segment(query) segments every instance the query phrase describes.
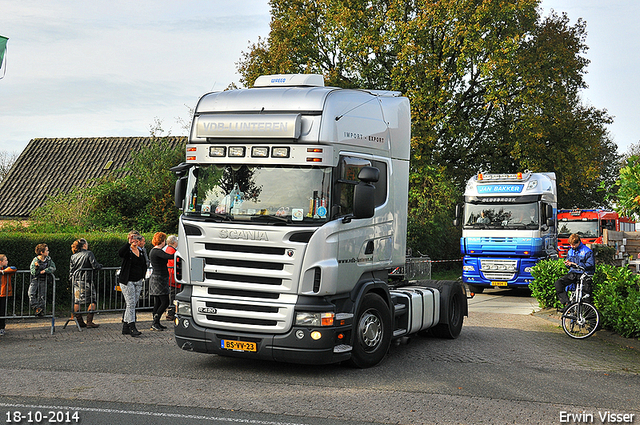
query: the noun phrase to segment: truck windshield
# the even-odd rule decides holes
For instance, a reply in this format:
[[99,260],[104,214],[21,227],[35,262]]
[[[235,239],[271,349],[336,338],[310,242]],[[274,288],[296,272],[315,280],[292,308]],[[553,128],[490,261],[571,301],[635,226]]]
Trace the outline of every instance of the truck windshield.
[[210,166],[193,167],[189,172],[186,195],[185,216],[218,220],[230,220],[260,222],[268,224],[297,223],[325,223],[329,218],[328,208],[331,179],[331,168],[303,167],[228,165],[208,165]]
[[576,233],[582,238],[595,238],[599,237],[598,226],[598,221],[561,221],[559,224],[559,231],[558,238],[568,238],[571,234]]
[[534,203],[518,204],[477,204],[467,203],[465,206],[465,213],[464,228],[470,228],[529,229],[539,229],[539,214],[538,203]]

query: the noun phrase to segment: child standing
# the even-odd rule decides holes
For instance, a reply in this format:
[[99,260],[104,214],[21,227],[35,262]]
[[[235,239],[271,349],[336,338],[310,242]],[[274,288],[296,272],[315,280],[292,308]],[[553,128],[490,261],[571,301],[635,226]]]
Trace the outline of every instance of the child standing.
[[55,264],[49,256],[49,249],[47,244],[41,243],[36,246],[35,250],[36,256],[31,263],[30,270],[32,276],[29,291],[30,305],[35,311],[35,316],[44,316],[44,312],[47,286],[48,281],[52,284],[54,279],[53,273],[57,270]]
[[4,317],[7,316],[8,304],[8,298],[13,295],[12,286],[12,278],[17,270],[15,266],[8,267],[8,257],[4,254],[0,254],[0,331],[0,336],[5,335],[5,330],[6,322]]

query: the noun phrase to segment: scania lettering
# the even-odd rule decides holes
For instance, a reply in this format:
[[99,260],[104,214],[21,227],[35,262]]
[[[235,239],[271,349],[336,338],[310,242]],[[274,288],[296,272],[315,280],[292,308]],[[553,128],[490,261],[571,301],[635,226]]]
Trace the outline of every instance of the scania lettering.
[[466,289],[460,282],[389,280],[389,272],[405,265],[410,138],[410,104],[397,92],[327,88],[321,75],[277,75],[259,77],[253,88],[205,94],[198,102],[186,151],[186,162],[173,169],[179,176],[176,186],[176,205],[182,210],[175,273],[183,289],[176,297],[175,340],[182,349],[227,356],[313,364],[324,364],[348,361],[358,367],[370,367],[382,361],[392,340],[427,331],[449,339],[459,335],[467,309]]
[[267,241],[268,237],[266,232],[256,231],[231,230],[226,230],[222,229],[224,230],[220,230],[220,239],[233,239],[256,240],[263,240]]
[[479,174],[468,181],[465,193],[465,202],[462,214],[458,208],[456,222],[462,224],[461,252],[463,256],[463,280],[471,291],[481,293],[486,287],[526,287],[533,279],[530,270],[540,259],[556,257],[557,226],[555,216],[557,205],[556,179],[554,173],[532,173],[527,171],[523,173],[503,174]]

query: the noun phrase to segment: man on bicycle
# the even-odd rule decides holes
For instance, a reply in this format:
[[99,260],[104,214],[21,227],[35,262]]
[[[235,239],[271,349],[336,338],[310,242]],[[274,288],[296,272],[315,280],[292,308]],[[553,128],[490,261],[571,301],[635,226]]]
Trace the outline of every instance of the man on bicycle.
[[[578,234],[570,234],[568,241],[571,246],[564,262],[567,267],[569,267],[569,272],[564,276],[558,279],[555,283],[556,292],[559,300],[565,308],[569,302],[566,287],[570,286],[574,288],[580,277],[583,272],[575,267],[578,266],[582,267],[588,275],[592,275],[595,271],[595,258],[591,249],[582,243]],[[587,294],[591,294],[591,287],[589,279],[584,281],[583,289],[583,293]]]

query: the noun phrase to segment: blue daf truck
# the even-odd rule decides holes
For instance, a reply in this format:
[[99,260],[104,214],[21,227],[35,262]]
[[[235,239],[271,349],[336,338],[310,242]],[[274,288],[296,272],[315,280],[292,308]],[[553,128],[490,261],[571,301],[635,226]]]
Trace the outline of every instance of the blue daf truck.
[[461,251],[463,258],[463,280],[471,291],[478,293],[489,287],[526,287],[533,279],[530,270],[539,260],[557,257],[557,193],[555,173],[534,173],[527,171],[511,174],[478,174],[469,179],[465,190],[463,211],[457,210],[456,224],[462,224]]

